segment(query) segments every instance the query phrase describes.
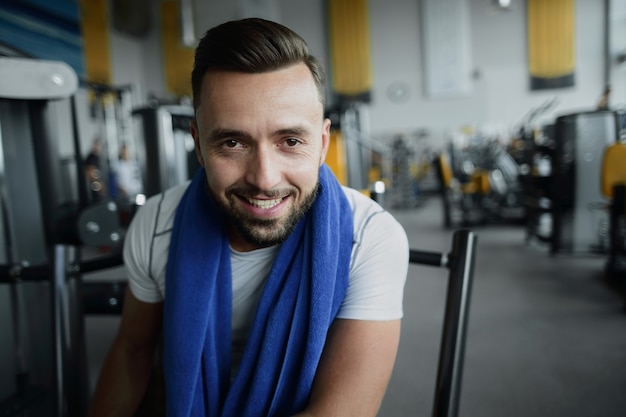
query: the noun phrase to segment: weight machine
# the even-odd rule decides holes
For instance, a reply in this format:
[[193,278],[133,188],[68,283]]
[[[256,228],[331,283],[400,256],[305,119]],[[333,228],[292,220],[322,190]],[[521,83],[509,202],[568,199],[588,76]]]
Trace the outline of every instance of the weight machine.
[[599,110],[568,114],[556,118],[554,136],[554,149],[552,161],[552,185],[551,196],[552,204],[551,211],[553,228],[551,238],[551,253],[602,252],[606,250],[608,212],[597,208],[604,200],[601,190],[602,159],[606,148],[617,141],[620,128],[619,114],[615,111]]
[[[79,80],[73,70],[64,63],[31,59],[0,57],[0,179],[0,323],[7,336],[0,341],[0,409],[5,415],[82,416],[86,414],[89,391],[86,358],[84,316],[90,314],[120,314],[126,282],[83,282],[82,275],[122,265],[121,244],[124,236],[119,207],[112,194],[99,203],[89,198],[80,138],[82,102],[78,101]],[[144,188],[152,195],[187,180],[194,173],[195,152],[181,136],[193,115],[190,107],[156,105],[133,113],[129,102],[130,88],[119,89],[86,83],[82,86],[93,95],[89,110],[99,129],[98,136],[105,141],[105,152],[116,156],[120,141],[132,143],[136,152],[143,157]],[[134,115],[140,116],[142,136],[135,140],[131,131]]]
[[0,238],[3,250],[0,254],[0,296],[11,310],[2,316],[2,327],[10,330],[0,343],[3,350],[12,351],[13,355],[2,355],[2,375],[9,375],[0,386],[0,409],[16,414],[75,416],[84,415],[88,399],[83,332],[80,274],[108,265],[121,264],[121,258],[114,253],[105,259],[82,260],[78,245],[88,245],[116,247],[122,238],[119,228],[117,208],[114,203],[86,204],[86,185],[80,153],[68,164],[60,152],[68,142],[79,150],[73,97],[78,87],[78,78],[69,66],[61,62],[1,57],[0,63],[0,135]]

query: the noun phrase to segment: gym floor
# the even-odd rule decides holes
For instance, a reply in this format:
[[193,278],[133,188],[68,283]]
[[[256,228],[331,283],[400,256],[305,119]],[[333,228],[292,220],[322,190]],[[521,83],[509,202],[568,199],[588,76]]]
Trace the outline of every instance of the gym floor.
[[[545,243],[526,241],[522,226],[491,225],[471,228],[478,236],[477,250],[458,417],[520,416],[619,417],[626,415],[626,312],[624,298],[605,283],[603,277],[604,257],[599,255],[551,255]],[[405,292],[403,331],[396,365],[379,417],[430,416],[432,411],[447,282],[447,270],[411,264]],[[429,196],[417,209],[391,211],[407,231],[412,249],[449,253],[453,232],[443,228],[441,199]]]

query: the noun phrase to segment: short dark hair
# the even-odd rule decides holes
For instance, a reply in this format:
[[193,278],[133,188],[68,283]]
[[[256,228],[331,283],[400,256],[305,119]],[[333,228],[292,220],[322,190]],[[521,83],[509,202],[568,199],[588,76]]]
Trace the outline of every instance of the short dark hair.
[[325,76],[323,67],[316,58],[309,53],[309,49],[303,38],[289,28],[275,22],[259,18],[248,18],[240,20],[229,21],[208,30],[201,39],[196,49],[193,71],[191,75],[194,110],[200,106],[200,93],[202,81],[206,73],[212,71],[227,71],[251,73],[263,73],[287,67],[299,63],[305,63],[311,72],[318,90],[320,101],[324,106],[325,90]]

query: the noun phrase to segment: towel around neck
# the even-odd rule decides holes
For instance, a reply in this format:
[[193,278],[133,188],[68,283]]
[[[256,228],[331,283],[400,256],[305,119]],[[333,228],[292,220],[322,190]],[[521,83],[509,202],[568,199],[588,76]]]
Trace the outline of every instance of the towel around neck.
[[221,212],[206,191],[206,175],[203,168],[196,174],[178,206],[172,233],[166,273],[166,297],[164,307],[164,364],[166,383],[166,407],[168,416],[251,417],[288,416],[305,408],[329,327],[334,319],[347,289],[353,234],[352,212],[344,192],[329,168],[324,164],[320,170],[320,184],[318,197],[311,208],[280,248],[265,285],[239,369],[232,382],[230,375],[232,289],[229,244]]

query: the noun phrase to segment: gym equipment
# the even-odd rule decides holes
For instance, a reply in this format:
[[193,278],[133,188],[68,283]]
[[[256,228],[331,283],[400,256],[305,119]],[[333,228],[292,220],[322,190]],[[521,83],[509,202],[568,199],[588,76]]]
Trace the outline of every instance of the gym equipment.
[[552,156],[551,212],[552,216],[551,253],[602,252],[606,238],[606,227],[609,217],[605,211],[595,209],[604,199],[600,191],[602,158],[606,147],[614,143],[619,135],[620,118],[616,111],[601,110],[568,114],[557,117],[554,128],[554,150]]
[[440,192],[443,203],[443,212],[444,228],[450,228],[462,224],[478,223],[482,221],[481,213],[472,208],[480,206],[480,202],[489,190],[488,178],[484,170],[473,171],[470,176],[465,182],[460,182],[454,174],[449,158],[446,152],[438,154],[434,161],[435,168],[439,178],[440,186]]
[[444,220],[444,227],[449,228],[459,224],[466,225],[497,223],[518,222],[525,217],[522,195],[522,188],[519,179],[519,166],[510,154],[493,140],[466,148],[461,151],[451,146],[449,150],[439,154],[433,162],[440,181],[440,193],[443,200]]
[[[11,409],[23,412],[29,409],[29,403],[38,403],[40,407],[54,410],[56,406],[55,392],[64,392],[64,387],[53,377],[66,369],[62,360],[65,356],[61,336],[73,337],[76,333],[60,327],[69,322],[61,321],[61,304],[51,280],[46,283],[44,277],[53,275],[53,268],[47,265],[39,269],[44,275],[31,282],[31,277],[24,269],[32,270],[38,265],[49,264],[49,243],[56,239],[55,208],[66,201],[67,194],[56,188],[40,187],[40,183],[46,181],[52,182],[60,177],[60,171],[56,169],[53,156],[57,154],[55,142],[59,129],[59,113],[63,112],[63,104],[76,90],[78,83],[76,75],[67,65],[56,62],[2,57],[0,61],[0,78],[4,79],[0,86],[0,220],[0,281],[0,296],[10,308],[1,317],[3,329],[9,329],[0,342],[2,350],[11,354],[1,356],[2,380],[0,387],[0,410]],[[55,312],[55,319],[49,320],[51,310]],[[35,141],[42,144],[42,149],[35,146]]]
[[541,133],[542,143],[535,143],[534,136],[526,138],[526,144],[523,154],[523,164],[525,171],[520,177],[524,198],[524,205],[526,212],[526,229],[525,241],[530,242],[534,237],[542,242],[550,242],[552,233],[552,160],[554,152],[553,139],[554,124],[543,126]]
[[[74,96],[78,86],[77,76],[67,64],[54,61],[0,57],[0,78],[7,82],[0,83],[0,248],[0,298],[9,309],[1,317],[3,329],[10,329],[0,341],[0,349],[8,354],[1,356],[0,411],[9,410],[10,415],[34,415],[80,416],[85,414],[88,395],[87,391],[83,327],[80,297],[82,284],[78,275],[103,264],[121,264],[121,259],[113,255],[105,259],[82,261],[78,245],[116,246],[122,238],[117,221],[117,208],[113,202],[89,205],[84,197],[86,185],[78,144]],[[75,157],[66,159],[61,151],[73,142]]]
[[106,84],[91,82],[82,82],[81,86],[88,94],[88,104],[91,121],[95,122],[94,127],[96,131],[94,133],[100,145],[99,156],[100,181],[102,185],[100,196],[105,199],[117,200],[118,194],[117,185],[115,181],[115,163],[118,159],[119,152],[122,144],[130,148],[132,153],[136,146],[134,139],[131,110],[133,106],[133,86],[129,85],[121,86],[114,86]]
[[414,155],[413,150],[409,148],[407,143],[402,136],[398,135],[391,144],[391,183],[393,206],[397,208],[413,208],[418,206],[418,201],[417,182],[411,172],[411,159]]
[[621,291],[626,295],[626,282],[624,278],[626,274],[626,162],[626,143],[618,142],[607,147],[603,157],[601,185],[602,193],[609,201],[608,205],[609,219],[608,227],[609,231],[608,257],[605,269],[606,276],[610,283],[618,286]]
[[137,118],[141,132],[138,136],[137,156],[141,167],[145,196],[149,197],[175,185],[181,184],[192,177],[199,167],[194,148],[193,139],[190,134],[189,125],[194,116],[193,108],[187,105],[163,104],[156,103],[133,110],[132,114]]
[[465,228],[454,231],[451,252],[447,254],[414,250],[410,250],[409,263],[448,268],[449,273],[443,329],[439,357],[433,412],[433,417],[456,417],[458,414],[466,336],[476,251],[477,237],[475,233]]
[[325,116],[332,120],[331,141],[327,158],[327,163],[341,184],[359,190],[367,195],[376,181],[385,179],[385,168],[384,164],[388,151],[386,147],[367,136],[367,109],[365,105],[354,103],[345,108],[338,108],[328,111]]

